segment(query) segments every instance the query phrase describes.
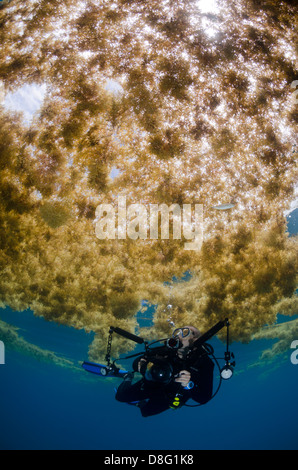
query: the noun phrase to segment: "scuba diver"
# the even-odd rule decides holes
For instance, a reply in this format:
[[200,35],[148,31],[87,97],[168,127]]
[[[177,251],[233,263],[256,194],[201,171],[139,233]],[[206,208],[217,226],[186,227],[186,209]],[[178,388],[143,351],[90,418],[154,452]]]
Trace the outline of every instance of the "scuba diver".
[[[197,407],[205,404],[215,397],[221,387],[222,381],[230,379],[233,375],[233,370],[235,366],[234,355],[229,349],[229,319],[220,321],[202,335],[197,328],[191,326],[175,329],[170,338],[162,339],[149,343],[142,338],[118,327],[110,327],[106,357],[107,365],[99,364],[86,361],[81,365],[86,371],[101,377],[122,377],[123,381],[116,391],[116,400],[139,407],[143,417],[147,417],[161,413],[169,409],[178,409],[183,406],[192,407]],[[145,344],[145,351],[121,359],[137,358],[133,361],[132,372],[125,371],[116,366],[115,361],[111,362],[111,353],[113,332],[138,344]],[[223,358],[215,358],[214,349],[207,341],[217,334],[223,327],[227,328],[226,350]],[[219,372],[219,385],[214,393],[213,388],[214,365],[217,365]],[[142,375],[142,379],[133,384],[134,375],[137,371]],[[217,361],[224,358],[225,363],[222,369]],[[187,404],[188,400],[195,400],[196,405]],[[161,343],[164,345],[152,348],[155,343]]]
[[[201,334],[198,329],[192,326],[175,329],[172,336],[165,345],[154,350],[154,356],[145,353],[142,357],[137,358],[133,364],[133,372],[126,374],[116,393],[116,400],[138,406],[143,417],[147,417],[161,413],[171,408],[178,409],[191,399],[201,404],[207,403],[212,397],[214,364],[204,349],[202,345],[196,345],[196,341],[200,338]],[[140,372],[144,377],[133,385],[134,372]]]

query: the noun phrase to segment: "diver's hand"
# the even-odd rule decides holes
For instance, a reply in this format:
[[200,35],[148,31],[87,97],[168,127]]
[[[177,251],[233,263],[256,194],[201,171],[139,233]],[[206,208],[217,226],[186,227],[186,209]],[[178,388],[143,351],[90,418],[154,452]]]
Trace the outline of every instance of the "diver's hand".
[[178,376],[175,380],[175,382],[182,383],[180,384],[184,387],[187,387],[191,379],[191,373],[185,370],[182,371],[181,370]]
[[141,368],[142,366],[143,365],[148,362],[146,359],[142,358],[142,360],[141,358],[138,364],[138,372],[141,372]]

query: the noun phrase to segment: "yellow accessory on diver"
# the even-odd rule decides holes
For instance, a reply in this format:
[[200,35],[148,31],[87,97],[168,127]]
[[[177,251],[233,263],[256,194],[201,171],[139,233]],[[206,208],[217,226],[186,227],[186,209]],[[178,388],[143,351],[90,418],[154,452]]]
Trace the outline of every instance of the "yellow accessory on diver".
[[181,405],[179,396],[175,396],[175,399],[174,397],[173,404],[172,402],[169,406],[170,408],[176,410],[174,409],[178,409],[180,405]]

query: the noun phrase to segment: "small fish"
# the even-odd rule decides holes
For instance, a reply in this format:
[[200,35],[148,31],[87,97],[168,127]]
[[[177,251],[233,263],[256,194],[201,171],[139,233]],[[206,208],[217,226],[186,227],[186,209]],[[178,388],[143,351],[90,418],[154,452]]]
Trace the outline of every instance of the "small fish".
[[212,207],[212,209],[221,210],[228,210],[234,207],[236,205],[231,203],[225,203],[227,204],[222,204],[215,206]]

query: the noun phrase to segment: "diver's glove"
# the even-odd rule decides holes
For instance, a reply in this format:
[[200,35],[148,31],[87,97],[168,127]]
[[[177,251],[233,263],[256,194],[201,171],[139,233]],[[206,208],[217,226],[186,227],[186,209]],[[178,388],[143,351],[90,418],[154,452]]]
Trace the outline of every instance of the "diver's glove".
[[128,373],[124,375],[123,380],[125,382],[130,382],[132,381],[134,377],[134,373],[132,372],[128,372]]

